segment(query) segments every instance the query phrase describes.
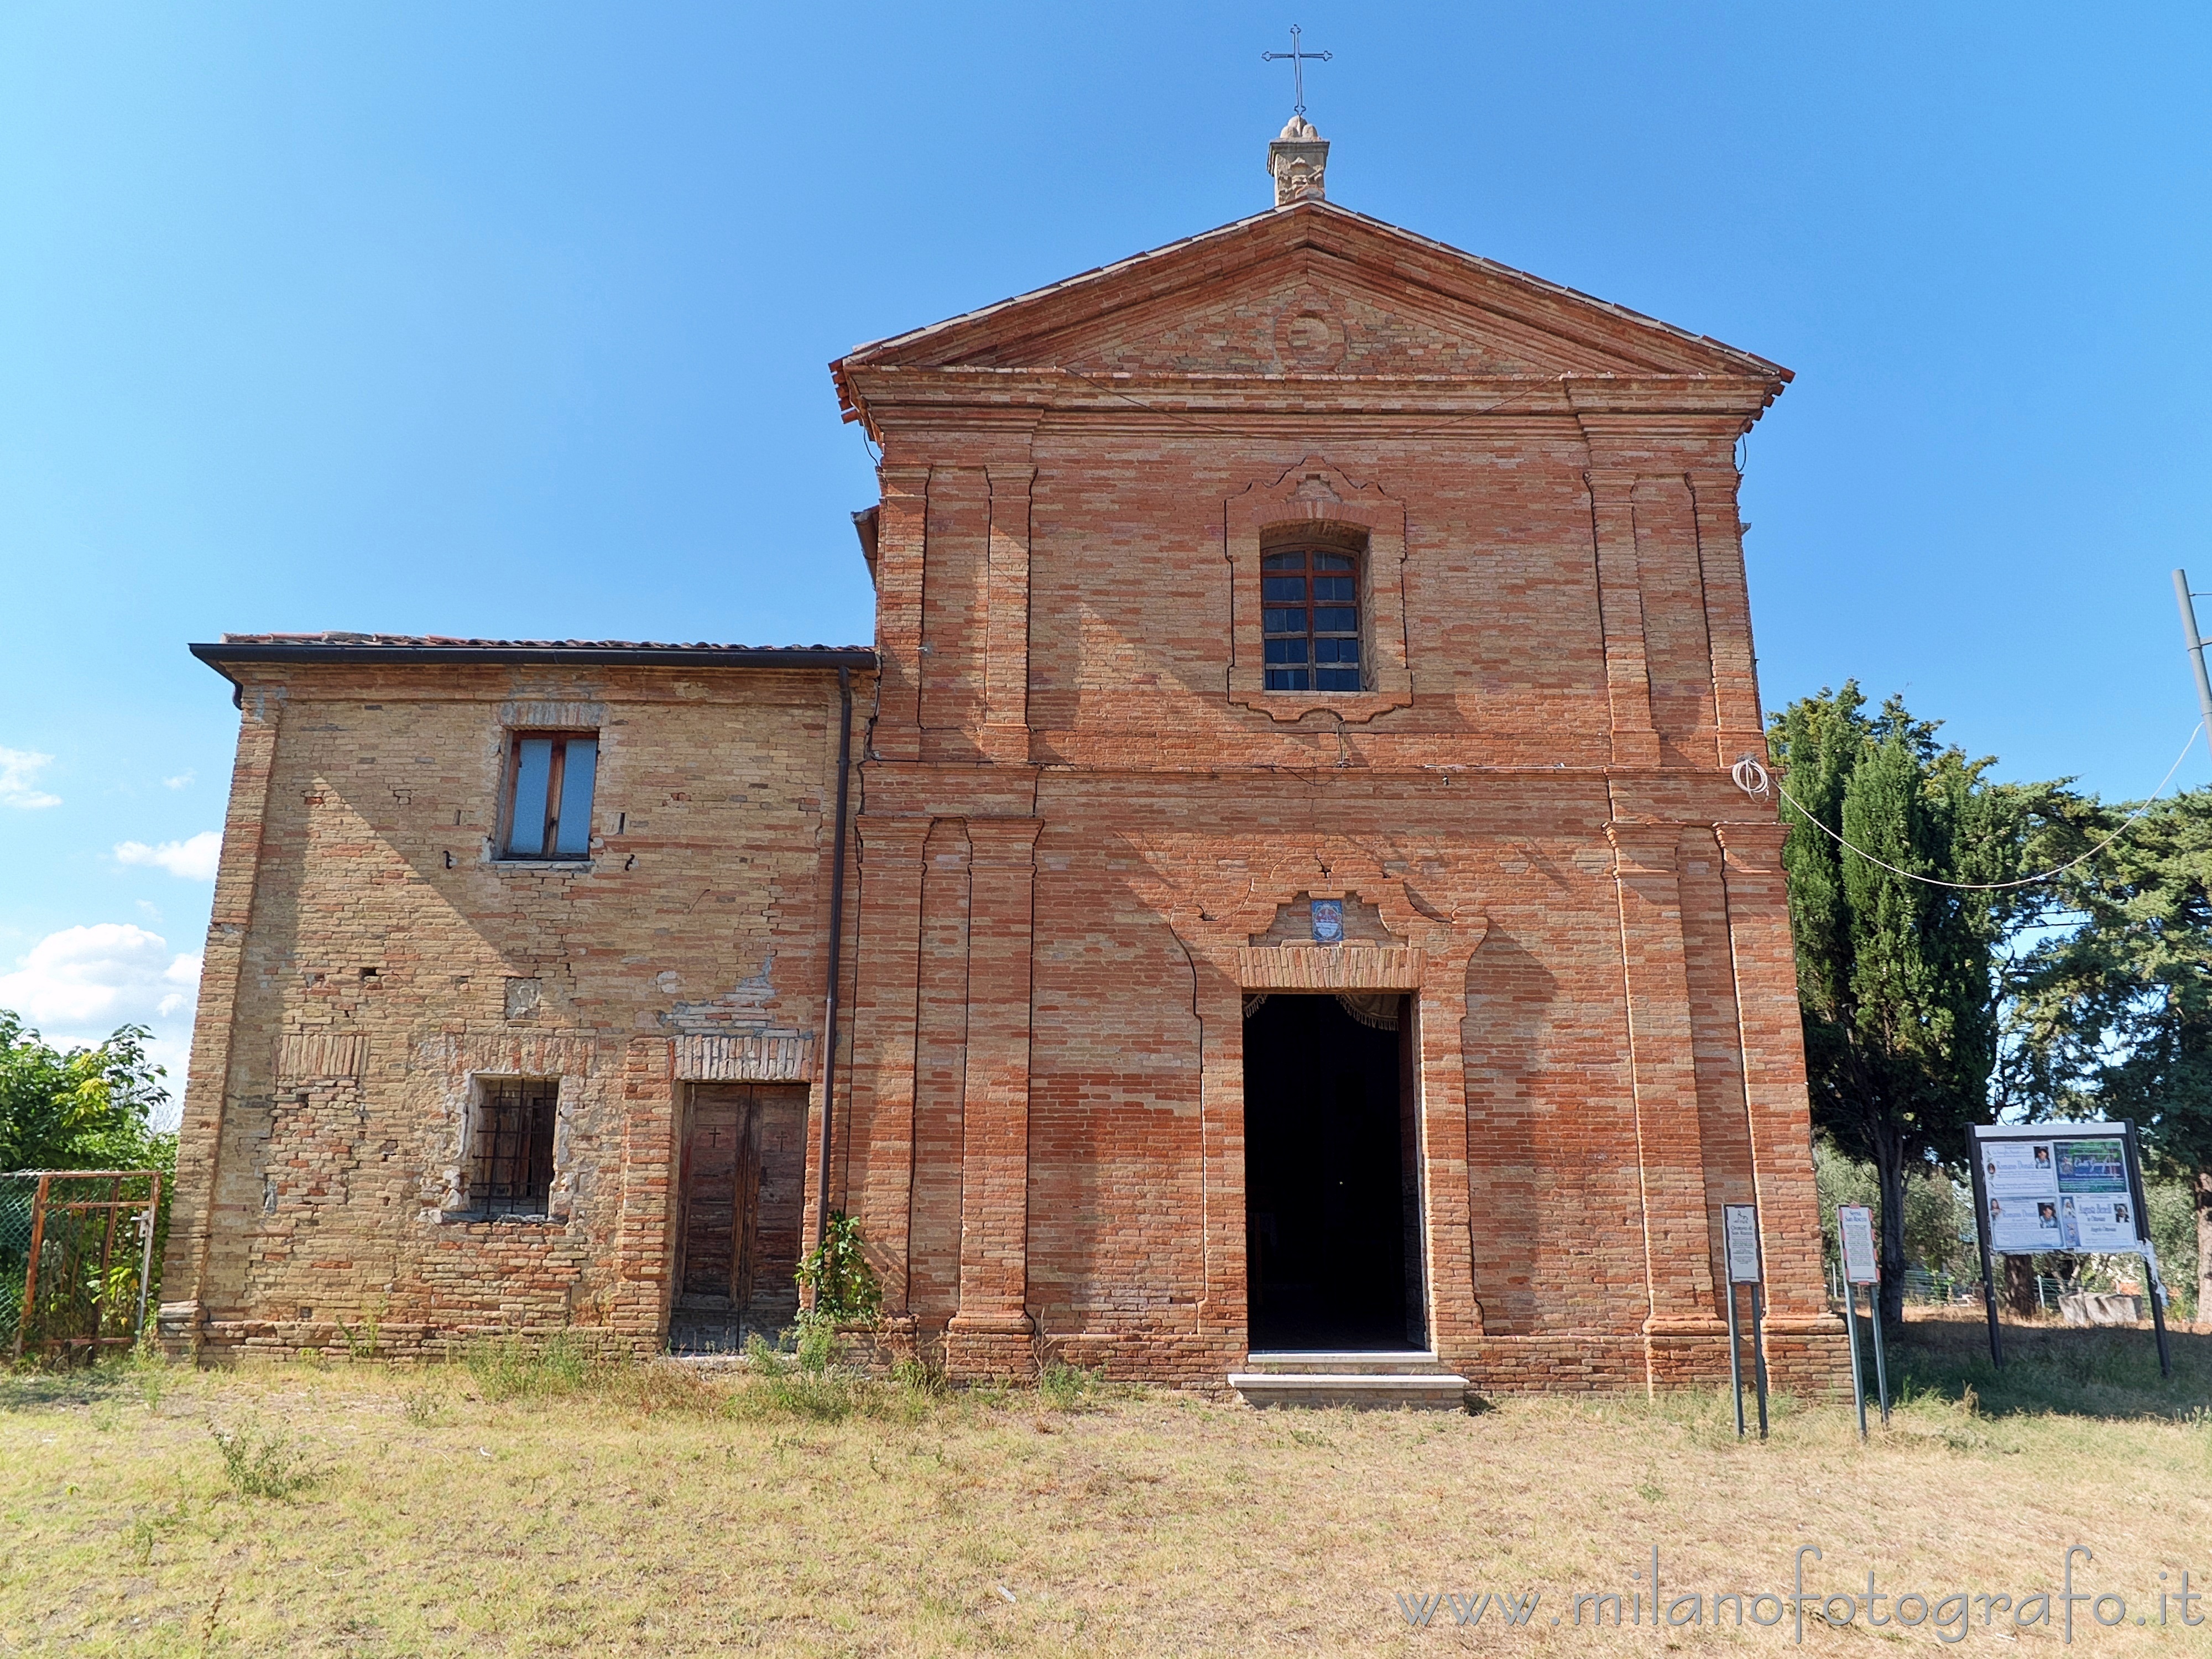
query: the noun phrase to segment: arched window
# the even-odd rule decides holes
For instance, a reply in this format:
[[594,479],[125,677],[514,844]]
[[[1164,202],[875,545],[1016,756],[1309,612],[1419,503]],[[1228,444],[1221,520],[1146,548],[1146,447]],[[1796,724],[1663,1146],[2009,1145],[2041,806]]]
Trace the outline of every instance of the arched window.
[[1358,691],[1363,689],[1358,556],[1349,552],[1314,546],[1267,551],[1261,556],[1261,601],[1267,690]]

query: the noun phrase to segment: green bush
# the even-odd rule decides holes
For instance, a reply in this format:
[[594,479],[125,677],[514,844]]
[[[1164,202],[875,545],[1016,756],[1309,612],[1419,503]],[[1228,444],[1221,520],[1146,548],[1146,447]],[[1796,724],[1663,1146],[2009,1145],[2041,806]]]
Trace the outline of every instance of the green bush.
[[860,1224],[841,1210],[831,1213],[822,1243],[806,1255],[794,1275],[801,1288],[812,1292],[811,1316],[831,1324],[872,1324],[881,1314],[882,1286],[866,1257]]

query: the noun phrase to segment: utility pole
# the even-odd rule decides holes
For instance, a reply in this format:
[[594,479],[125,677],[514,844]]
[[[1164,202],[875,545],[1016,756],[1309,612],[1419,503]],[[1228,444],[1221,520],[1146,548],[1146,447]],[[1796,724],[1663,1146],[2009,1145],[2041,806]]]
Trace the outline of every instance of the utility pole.
[[2191,594],[2184,569],[2176,568],[2172,574],[2188,649],[2195,675],[2201,711],[2205,722],[2209,744],[2212,742],[2212,675],[2208,675],[2203,639],[2199,629]]

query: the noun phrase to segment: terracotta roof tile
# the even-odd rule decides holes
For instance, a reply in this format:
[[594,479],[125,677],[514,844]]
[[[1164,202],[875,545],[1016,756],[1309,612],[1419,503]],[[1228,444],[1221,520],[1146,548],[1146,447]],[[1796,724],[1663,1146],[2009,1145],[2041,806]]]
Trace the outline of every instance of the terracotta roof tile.
[[309,646],[411,649],[516,649],[756,652],[767,650],[830,651],[865,651],[870,647],[854,645],[832,646],[821,644],[765,647],[714,642],[678,643],[605,640],[497,639],[325,630],[312,632],[224,633],[221,642],[227,646]]

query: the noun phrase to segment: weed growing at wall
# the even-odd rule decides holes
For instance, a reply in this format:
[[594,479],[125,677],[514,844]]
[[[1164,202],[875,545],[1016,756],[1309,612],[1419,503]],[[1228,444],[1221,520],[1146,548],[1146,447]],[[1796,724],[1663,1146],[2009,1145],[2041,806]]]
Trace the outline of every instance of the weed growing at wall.
[[588,1346],[566,1331],[529,1341],[519,1336],[495,1339],[471,1345],[465,1352],[464,1362],[486,1402],[576,1394],[592,1385],[604,1368]]
[[811,1314],[833,1324],[873,1324],[880,1316],[883,1293],[877,1275],[866,1260],[860,1222],[841,1211],[832,1212],[821,1243],[805,1255],[794,1276],[802,1290],[811,1293]]
[[1054,1360],[1048,1362],[1040,1371],[1036,1389],[1041,1405],[1062,1412],[1080,1409],[1099,1392],[1103,1380],[1102,1373]]

